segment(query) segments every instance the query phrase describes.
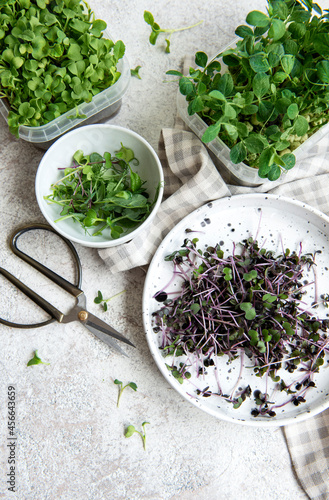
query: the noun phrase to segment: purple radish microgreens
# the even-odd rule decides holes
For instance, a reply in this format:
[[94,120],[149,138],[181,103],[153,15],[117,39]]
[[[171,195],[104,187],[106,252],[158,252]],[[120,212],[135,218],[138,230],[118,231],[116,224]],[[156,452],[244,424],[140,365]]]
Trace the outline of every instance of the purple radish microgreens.
[[131,164],[138,165],[138,161],[135,157],[133,151],[121,144],[121,149],[112,156],[109,152],[105,152],[103,156],[95,152],[87,156],[80,149],[73,154],[73,163],[71,167],[63,168],[65,174],[58,181],[51,186],[52,194],[44,197],[47,202],[57,204],[61,209],[59,218],[55,222],[70,219],[79,223],[88,234],[94,228],[93,236],[98,236],[102,234],[104,229],[109,229],[112,239],[119,238],[124,231],[137,227],[149,216],[157,197],[157,192],[153,201],[149,201],[149,195],[145,186],[146,182],[133,169]]
[[[251,362],[250,368],[257,377],[263,377],[274,382],[276,390],[288,394],[288,399],[284,404],[290,402],[295,405],[303,403],[308,389],[315,386],[314,377],[324,363],[324,356],[329,353],[329,340],[326,333],[329,325],[329,319],[319,320],[314,313],[317,303],[311,304],[308,311],[302,302],[308,287],[316,282],[305,284],[305,273],[315,268],[315,253],[303,254],[301,244],[298,253],[287,249],[279,255],[259,245],[253,238],[244,239],[239,245],[233,245],[233,254],[226,258],[220,246],[208,247],[203,251],[197,247],[198,238],[185,240],[181,248],[173,252],[164,259],[173,263],[173,276],[167,285],[153,296],[162,306],[153,313],[154,332],[158,334],[160,347],[165,357],[172,356],[172,363],[165,364],[180,384],[191,377],[191,367],[198,367],[198,376],[205,374],[208,367],[216,365],[218,357],[226,355],[230,362],[240,357],[241,365],[239,377],[234,389],[230,395],[224,394],[218,381],[218,392],[212,393],[207,386],[204,390],[196,389],[196,393],[205,397],[213,395],[220,396],[237,408],[253,393],[249,384],[245,389],[240,388],[245,355]],[[283,406],[269,400],[269,395],[254,391],[256,408],[251,411],[253,416],[275,417],[275,408]],[[283,369],[297,378],[287,385],[282,377]],[[174,292],[169,292],[170,285],[175,280],[181,281],[181,287]],[[176,359],[185,355],[186,361],[178,364]],[[320,300],[326,301],[329,295],[321,295]]]

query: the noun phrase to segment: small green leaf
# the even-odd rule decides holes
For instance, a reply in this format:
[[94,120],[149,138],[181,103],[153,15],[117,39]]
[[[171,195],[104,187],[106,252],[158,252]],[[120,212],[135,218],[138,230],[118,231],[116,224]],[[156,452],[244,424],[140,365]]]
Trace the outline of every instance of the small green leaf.
[[95,296],[94,303],[99,304],[103,301],[103,297],[101,291],[98,291],[98,294],[96,298]]
[[182,77],[179,82],[179,89],[182,95],[189,95],[195,93],[194,85],[193,84],[190,79],[186,77]]
[[213,140],[217,137],[221,127],[221,123],[216,123],[212,125],[208,126],[202,137],[202,142],[207,143],[211,142]]
[[277,41],[283,37],[286,33],[286,27],[285,23],[281,20],[277,19],[272,19],[270,28],[267,35],[275,41]]
[[293,55],[287,54],[288,55],[284,55],[281,60],[282,67],[285,73],[288,75],[290,74],[294,66],[295,61],[295,57]]
[[193,303],[190,307],[191,311],[195,314],[197,314],[199,311],[201,307],[200,308],[200,304],[196,303]]
[[128,438],[132,436],[136,431],[135,427],[133,425],[129,425],[126,430],[125,433],[125,437]]
[[231,161],[235,164],[237,164],[244,161],[247,155],[247,150],[245,144],[241,141],[234,146],[233,147],[230,152],[230,157]]
[[195,64],[200,67],[205,68],[207,64],[208,60],[208,56],[203,52],[197,52],[195,55]]
[[256,73],[255,77],[253,79],[253,90],[255,94],[259,99],[263,97],[269,90],[270,86],[270,80],[269,75],[263,72],[258,72],[260,73]]
[[154,24],[154,18],[150,11],[144,11],[144,18],[145,22],[151,26],[152,28]]
[[35,349],[33,358],[28,361],[27,366],[29,366],[41,364],[46,365],[50,365],[50,363],[43,362],[39,356],[38,355],[38,351],[36,350]]
[[257,27],[266,27],[270,24],[270,19],[264,13],[254,10],[256,11],[252,11],[247,15],[246,22],[251,25]]
[[301,115],[298,115],[294,123],[294,127],[295,131],[298,136],[302,136],[306,134],[309,128],[309,124],[305,117]]
[[131,76],[135,77],[139,79],[141,79],[141,77],[139,73],[139,71],[141,68],[141,66],[139,65],[137,66],[133,69],[129,70],[131,71]]

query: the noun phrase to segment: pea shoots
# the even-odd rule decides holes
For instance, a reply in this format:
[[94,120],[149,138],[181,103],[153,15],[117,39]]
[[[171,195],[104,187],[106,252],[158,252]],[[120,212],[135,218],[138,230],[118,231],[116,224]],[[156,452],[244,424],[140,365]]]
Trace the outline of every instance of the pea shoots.
[[246,24],[237,27],[235,33],[239,38],[237,43],[210,59],[205,52],[198,51],[195,55],[195,67],[191,67],[187,76],[176,70],[169,70],[167,74],[179,77],[180,93],[186,97],[188,115],[198,114],[208,126],[202,137],[203,143],[209,143],[218,137],[230,150],[230,161],[234,164],[243,163],[258,170],[259,177],[275,181],[285,172],[294,167],[296,162],[294,151],[328,121],[328,89],[329,79],[328,44],[329,30],[328,13],[310,0],[268,0],[267,14],[253,10],[246,16]]
[[131,165],[138,165],[139,163],[131,149],[122,145],[121,149],[113,157],[110,152],[105,152],[103,156],[96,152],[86,156],[80,149],[73,154],[73,165],[64,169],[64,176],[51,186],[52,194],[43,197],[49,202],[57,204],[61,209],[59,218],[55,222],[70,219],[79,223],[88,232],[93,228],[97,229],[91,235],[96,236],[101,235],[105,229],[109,229],[112,239],[119,238],[124,231],[139,226],[148,216],[156,200],[150,201],[144,182]]
[[[158,334],[160,347],[165,357],[171,357],[172,362],[166,365],[173,375],[181,384],[191,377],[191,369],[197,370],[197,377],[205,374],[208,369],[216,368],[218,357],[226,356],[229,363],[238,358],[241,362],[240,374],[231,394],[224,394],[218,379],[218,392],[196,388],[196,394],[202,397],[218,396],[233,404],[236,409],[253,394],[256,406],[252,410],[252,416],[274,417],[278,408],[290,402],[296,406],[306,401],[305,396],[308,389],[315,386],[314,377],[324,363],[325,355],[329,353],[329,340],[327,336],[329,321],[318,319],[313,312],[317,305],[305,306],[306,286],[311,286],[311,282],[306,283],[305,272],[310,274],[315,265],[315,254],[303,254],[301,245],[298,252],[287,249],[279,255],[259,245],[252,237],[233,247],[232,255],[225,257],[220,245],[208,247],[203,251],[197,247],[198,239],[186,239],[180,249],[167,256],[165,260],[173,263],[173,277],[170,283],[156,293],[154,298],[163,305],[153,313],[154,331]],[[249,384],[242,388],[244,359],[251,361],[249,368],[258,377],[266,377],[266,388],[270,379],[274,384],[274,391],[270,398],[268,394],[252,389]],[[287,394],[287,400],[282,404],[277,404],[272,399],[276,391]],[[169,286],[175,279],[182,280],[177,292],[169,292]],[[294,378],[293,382],[285,383],[283,372]],[[184,360],[178,365],[177,358]]]

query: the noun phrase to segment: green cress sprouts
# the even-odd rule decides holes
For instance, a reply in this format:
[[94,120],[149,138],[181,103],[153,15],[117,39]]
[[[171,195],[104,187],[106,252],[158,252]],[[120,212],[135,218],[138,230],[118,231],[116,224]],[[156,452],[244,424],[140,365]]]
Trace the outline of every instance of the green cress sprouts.
[[132,150],[122,145],[121,149],[113,157],[108,151],[102,156],[96,152],[86,156],[80,149],[74,153],[72,166],[64,169],[64,176],[51,186],[52,194],[44,197],[48,202],[57,204],[61,209],[59,218],[55,222],[67,219],[71,219],[79,223],[88,232],[95,227],[94,236],[101,235],[104,229],[110,228],[112,238],[116,239],[127,229],[135,228],[147,218],[151,211],[155,200],[151,201],[144,185],[145,183],[130,165],[139,164]]
[[44,125],[70,110],[76,111],[71,117],[80,117],[77,106],[82,103],[91,101],[94,95],[111,86],[119,79],[120,73],[117,69],[117,63],[124,55],[125,47],[122,41],[114,42],[102,36],[107,25],[104,21],[96,19],[86,2],[79,0],[67,2],[60,0],[0,0],[0,97],[6,100],[10,107],[8,122],[10,131],[18,137],[19,125],[34,127]]
[[259,177],[277,181],[282,172],[292,169],[295,164],[294,150],[328,121],[329,97],[329,32],[328,11],[323,12],[318,5],[309,0],[268,0],[267,14],[252,10],[246,17],[246,25],[238,26],[234,33],[240,38],[232,47],[209,60],[205,52],[197,52],[195,56],[196,68],[190,68],[188,76],[171,69],[167,74],[178,76],[180,93],[187,97],[189,115],[197,114],[209,125],[202,138],[204,143],[208,143],[218,137],[230,148],[230,160],[235,164],[242,162],[258,170]]
[[[241,369],[235,388],[230,395],[223,394],[218,376],[218,391],[211,392],[208,387],[195,393],[205,397],[215,395],[233,404],[236,409],[253,393],[249,385],[243,387],[243,374],[244,359],[248,359],[249,368],[259,377],[265,377],[267,386],[270,381],[274,382],[275,392],[286,392],[287,400],[281,406],[267,395],[254,390],[255,408],[251,411],[254,416],[274,417],[276,408],[291,403],[297,406],[304,401],[308,389],[315,386],[314,377],[324,363],[325,355],[329,353],[329,339],[326,332],[329,325],[329,320],[316,319],[313,305],[308,312],[302,302],[305,291],[305,271],[309,271],[315,264],[315,255],[292,252],[288,248],[280,255],[261,247],[251,238],[234,247],[232,255],[225,257],[219,245],[202,250],[197,247],[197,237],[193,240],[186,239],[181,249],[174,252],[164,259],[173,263],[173,277],[169,284],[155,294],[154,299],[164,304],[153,313],[154,331],[158,334],[160,347],[165,357],[171,357],[172,363],[168,362],[167,367],[181,384],[191,376],[191,369],[199,366],[198,377],[203,376],[208,369],[215,368],[219,357],[226,355],[229,362],[240,357]],[[166,291],[173,278],[182,284],[172,293]],[[284,372],[293,374],[293,382],[285,383]],[[178,366],[177,359],[183,360]],[[321,299],[327,302],[327,296]]]

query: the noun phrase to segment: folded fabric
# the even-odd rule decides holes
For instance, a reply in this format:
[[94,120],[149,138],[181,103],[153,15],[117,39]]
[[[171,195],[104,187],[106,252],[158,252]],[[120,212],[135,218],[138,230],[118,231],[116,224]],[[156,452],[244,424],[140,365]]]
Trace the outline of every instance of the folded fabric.
[[284,431],[293,467],[301,485],[305,491],[312,500],[328,500],[329,496],[329,409],[299,424],[294,424],[284,427]]

